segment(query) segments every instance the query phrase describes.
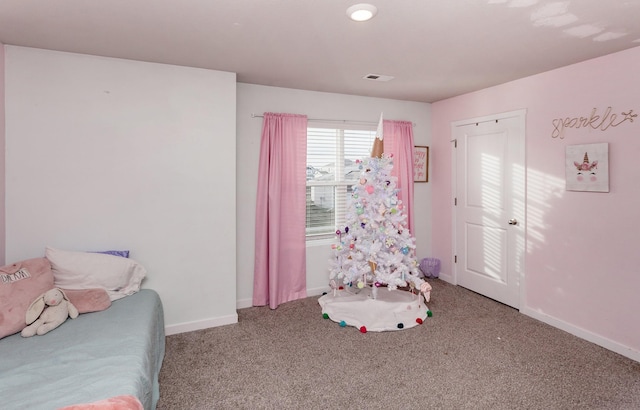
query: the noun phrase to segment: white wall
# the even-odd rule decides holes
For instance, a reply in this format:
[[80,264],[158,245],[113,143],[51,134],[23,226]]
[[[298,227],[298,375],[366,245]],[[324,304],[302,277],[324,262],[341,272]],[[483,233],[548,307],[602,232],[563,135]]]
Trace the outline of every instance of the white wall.
[[[385,119],[413,121],[414,125],[414,144],[419,145],[431,145],[430,104],[337,94],[305,91],[239,83],[237,87],[237,203],[237,247],[238,251],[237,268],[237,291],[238,307],[251,306],[253,286],[255,220],[258,164],[262,118],[251,118],[251,113],[261,115],[265,112],[278,112],[304,114],[311,119],[340,119],[376,122],[383,111]],[[418,183],[414,185],[415,227],[415,233],[418,258],[431,256],[431,183]],[[329,243],[324,243],[307,247],[307,287],[309,296],[319,294],[328,288],[328,261],[331,255]]]
[[[5,85],[4,87],[5,81],[5,58],[4,45],[0,42],[0,232],[5,232],[5,157]],[[0,233],[0,266],[5,265],[5,249],[6,245],[5,236]]]
[[71,250],[130,249],[132,258],[143,264],[150,273],[142,286],[158,291],[163,300],[168,333],[236,322],[236,213],[235,74],[215,71],[10,46],[6,46],[6,260],[10,263],[22,259],[43,256],[46,245]]

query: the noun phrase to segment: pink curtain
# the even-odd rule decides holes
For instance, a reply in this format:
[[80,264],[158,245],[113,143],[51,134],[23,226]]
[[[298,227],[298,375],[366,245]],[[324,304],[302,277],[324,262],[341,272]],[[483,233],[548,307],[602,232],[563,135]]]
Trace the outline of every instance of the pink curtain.
[[413,123],[406,121],[399,121],[383,120],[383,130],[384,152],[393,155],[393,164],[392,175],[398,178],[397,184],[399,191],[398,197],[402,202],[404,206],[404,212],[407,216],[407,226],[411,234],[415,236],[414,227],[414,216],[413,209],[414,193],[413,170],[413,149],[414,145],[413,128]]
[[255,251],[253,306],[264,306],[268,304],[271,309],[277,308],[279,304],[306,297],[306,240],[305,236],[306,216],[306,147],[307,117],[303,115],[264,113],[260,152],[256,212]]

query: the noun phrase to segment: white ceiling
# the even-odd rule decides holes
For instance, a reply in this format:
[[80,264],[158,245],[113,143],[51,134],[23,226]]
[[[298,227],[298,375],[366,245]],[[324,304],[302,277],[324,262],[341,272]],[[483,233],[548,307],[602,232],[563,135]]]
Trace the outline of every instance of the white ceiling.
[[[0,42],[6,44],[196,67],[235,72],[239,82],[300,89],[426,102],[432,102],[640,45],[640,0],[348,0],[0,0]],[[346,17],[347,6],[365,1],[378,7],[378,14],[372,21],[358,23]],[[368,74],[380,74],[396,77],[388,83],[362,79]]]

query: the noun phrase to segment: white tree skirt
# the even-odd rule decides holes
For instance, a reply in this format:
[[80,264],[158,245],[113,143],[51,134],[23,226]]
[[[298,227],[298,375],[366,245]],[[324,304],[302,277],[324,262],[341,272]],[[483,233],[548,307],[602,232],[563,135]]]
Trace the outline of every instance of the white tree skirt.
[[360,329],[364,326],[364,331],[372,331],[376,332],[408,329],[421,324],[428,316],[428,309],[421,294],[416,295],[404,290],[389,290],[385,287],[378,288],[375,300],[372,296],[372,290],[369,286],[361,290],[349,288],[333,291],[319,298],[319,303],[322,308],[322,313],[328,315],[329,319],[344,326],[353,326]]

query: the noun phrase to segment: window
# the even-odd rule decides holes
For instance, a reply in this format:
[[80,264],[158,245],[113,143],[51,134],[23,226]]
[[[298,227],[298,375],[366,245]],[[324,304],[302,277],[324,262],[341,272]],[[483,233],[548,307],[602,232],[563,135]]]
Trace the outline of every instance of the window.
[[376,130],[361,126],[359,129],[345,128],[338,128],[308,127],[307,131],[306,206],[306,231],[307,239],[317,239],[335,236],[335,230],[342,225],[346,215],[347,198],[349,197],[353,184],[358,182],[361,171],[356,161],[370,156],[372,146]]

